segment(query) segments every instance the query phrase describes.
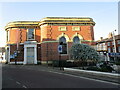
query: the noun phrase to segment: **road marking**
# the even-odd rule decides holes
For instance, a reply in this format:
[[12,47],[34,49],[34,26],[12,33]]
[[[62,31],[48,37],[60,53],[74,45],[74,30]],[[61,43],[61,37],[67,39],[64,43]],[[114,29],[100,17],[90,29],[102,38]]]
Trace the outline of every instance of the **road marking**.
[[23,87],[23,88],[27,88],[24,84]]
[[79,76],[68,74],[57,72],[51,71],[47,71],[50,72],[60,74],[66,75],[74,77],[86,79],[96,81],[106,83],[117,85],[120,85],[118,83],[110,82],[101,80],[89,78],[81,76]]
[[21,83],[17,81],[15,82],[20,85]]

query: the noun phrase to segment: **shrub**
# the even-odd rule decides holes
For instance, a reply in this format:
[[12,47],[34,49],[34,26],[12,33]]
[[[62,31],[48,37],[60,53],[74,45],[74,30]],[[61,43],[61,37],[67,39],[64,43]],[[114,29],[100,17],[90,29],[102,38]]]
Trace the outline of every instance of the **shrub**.
[[95,66],[91,67],[88,67],[87,70],[99,71],[102,70],[97,67],[93,67]]
[[120,65],[120,62],[117,62],[114,64],[119,65]]

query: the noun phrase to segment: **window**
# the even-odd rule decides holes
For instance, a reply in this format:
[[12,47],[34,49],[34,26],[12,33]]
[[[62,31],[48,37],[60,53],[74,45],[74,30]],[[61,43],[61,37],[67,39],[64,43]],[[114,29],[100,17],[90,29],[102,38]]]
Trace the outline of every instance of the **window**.
[[34,29],[32,28],[30,29],[28,29],[27,39],[30,40],[34,40]]
[[63,35],[59,40],[59,44],[62,45],[62,52],[59,54],[67,54],[67,46],[66,39]]
[[66,31],[68,29],[64,26],[60,26],[59,28],[58,26],[58,30],[61,31]]
[[97,50],[100,50],[100,44],[97,44]]
[[106,43],[109,45],[107,46],[110,46],[110,42]]
[[114,41],[112,41],[112,45],[114,45]]
[[111,48],[108,48],[108,53],[112,52],[111,51]]
[[120,44],[120,40],[118,40],[117,43]]
[[113,52],[115,52],[115,48],[114,47],[112,48]]
[[78,36],[75,36],[73,39],[73,43],[80,43],[80,40]]
[[72,31],[80,31],[80,27],[76,26],[73,26],[72,29]]
[[60,43],[66,43],[66,39],[63,35],[59,40]]
[[106,50],[107,48],[108,47],[104,44],[106,43],[103,43],[103,50]]
[[100,50],[103,50],[103,46],[101,42],[100,46]]

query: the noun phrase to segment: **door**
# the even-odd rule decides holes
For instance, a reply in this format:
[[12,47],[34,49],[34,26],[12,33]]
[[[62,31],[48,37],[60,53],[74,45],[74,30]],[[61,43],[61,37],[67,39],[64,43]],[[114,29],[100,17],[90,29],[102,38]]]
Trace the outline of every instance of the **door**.
[[27,47],[27,64],[34,64],[34,47]]

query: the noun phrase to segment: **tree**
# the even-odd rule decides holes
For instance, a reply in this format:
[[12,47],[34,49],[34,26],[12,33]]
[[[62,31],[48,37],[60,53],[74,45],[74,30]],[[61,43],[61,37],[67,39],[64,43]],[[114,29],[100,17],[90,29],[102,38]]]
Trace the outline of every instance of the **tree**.
[[70,58],[74,60],[78,60],[83,62],[81,63],[87,62],[87,60],[91,60],[96,61],[99,59],[99,56],[96,50],[90,46],[86,44],[73,44],[73,45],[70,50],[69,52],[70,54]]

